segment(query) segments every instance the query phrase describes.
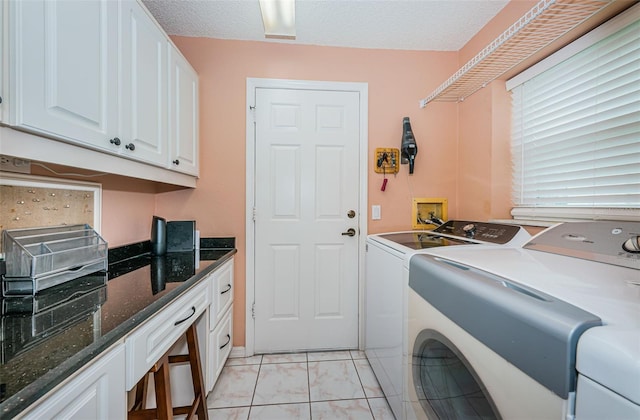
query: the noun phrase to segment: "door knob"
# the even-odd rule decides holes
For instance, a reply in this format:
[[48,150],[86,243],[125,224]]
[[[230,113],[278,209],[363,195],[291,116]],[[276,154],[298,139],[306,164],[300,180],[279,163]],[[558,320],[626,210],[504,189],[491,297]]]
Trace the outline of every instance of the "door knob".
[[356,232],[355,229],[351,228],[350,227],[347,231],[342,233],[343,236],[348,236],[352,237],[355,236]]

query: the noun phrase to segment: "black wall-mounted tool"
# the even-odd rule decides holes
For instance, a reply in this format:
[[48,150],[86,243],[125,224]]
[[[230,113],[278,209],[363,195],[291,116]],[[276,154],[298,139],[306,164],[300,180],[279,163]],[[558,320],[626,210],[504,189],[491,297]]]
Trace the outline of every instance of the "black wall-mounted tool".
[[412,130],[409,117],[403,117],[403,130],[401,146],[401,152],[402,158],[401,163],[405,164],[408,163],[409,165],[409,174],[413,174],[415,157],[417,154],[418,150],[417,146]]

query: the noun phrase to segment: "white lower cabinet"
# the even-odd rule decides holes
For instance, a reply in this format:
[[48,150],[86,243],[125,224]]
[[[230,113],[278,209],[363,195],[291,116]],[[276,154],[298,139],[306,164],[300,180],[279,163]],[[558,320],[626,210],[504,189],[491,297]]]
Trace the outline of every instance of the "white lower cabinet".
[[[189,363],[183,363],[179,364],[171,364],[170,369],[171,397],[173,406],[189,406],[193,401],[194,397],[192,376]],[[207,340],[208,332],[207,314],[205,313],[200,316],[196,322],[196,328],[198,340],[198,345],[203,371],[202,379],[206,382],[206,378],[205,374],[206,370]],[[148,382],[148,386],[146,402],[146,408],[152,408],[156,407],[155,394],[155,384],[152,376],[150,376]],[[188,347],[184,334],[173,346],[170,353],[172,355],[185,355],[188,351]]]
[[209,393],[213,388],[227,359],[232,348],[233,338],[233,324],[232,320],[233,314],[234,278],[234,259],[232,258],[215,271],[211,276],[211,304],[209,310],[209,325],[210,329],[207,359],[207,374],[205,378],[206,383],[205,388]]
[[[169,304],[124,338],[124,342],[116,345],[81,370],[79,374],[22,413],[17,417],[28,419],[123,419],[127,417],[127,393],[133,391],[138,381],[146,375],[153,364],[171,349],[171,354],[186,354],[187,348],[184,334],[189,326],[195,322],[206,393],[211,391],[232,349],[233,327],[233,275],[234,263],[233,258],[217,269],[197,285]],[[188,405],[193,401],[193,388],[189,364],[171,365],[170,380],[173,406]],[[147,408],[155,407],[154,380],[150,378],[147,399]]]
[[50,396],[45,398],[33,409],[19,416],[19,418],[40,420],[47,419],[125,419],[127,414],[124,372],[125,362],[125,346],[121,343],[106,352],[69,382],[58,389]]
[[233,306],[231,306],[217,326],[209,335],[209,355],[208,353],[209,366],[207,371],[206,384],[206,391],[211,392],[232,349],[233,327],[232,315],[233,311]]
[[210,301],[209,294],[209,282],[201,282],[201,283],[164,308],[127,337],[125,342],[127,354],[126,369],[126,382],[127,390],[131,390],[136,384],[149,370],[184,334],[189,326],[198,319],[201,314],[205,312]]
[[[189,293],[190,297],[198,293],[198,302],[205,300],[210,303],[207,314],[206,311],[195,320],[206,392],[208,393],[212,390],[229,355],[232,348],[233,326],[232,318],[233,314],[233,286],[234,260],[231,259],[213,272],[208,277],[198,288]],[[190,404],[194,397],[191,374],[189,364],[171,365],[170,376],[172,400],[173,406],[182,406]],[[138,369],[142,374],[146,373],[150,364],[165,353],[154,352],[154,356],[148,358],[143,362],[143,353],[139,347],[135,355],[131,352],[132,359],[127,359],[127,373],[131,373],[140,363],[144,369]],[[171,354],[175,355],[186,354],[187,350],[186,341],[182,335],[172,340]],[[146,403],[147,408],[155,407],[155,391],[153,381],[150,377]],[[148,327],[144,330],[158,336],[163,334],[159,325],[155,322],[160,313],[148,322]],[[142,376],[135,374],[132,379],[137,377],[131,386],[127,377],[127,390],[131,390],[135,384]],[[161,313],[172,312],[170,306]],[[138,338],[142,342],[149,342],[148,338],[144,340]],[[203,287],[209,287],[205,293]],[[140,335],[147,337],[146,333]]]
[[233,301],[234,293],[234,260],[231,259],[215,271],[211,277],[211,288],[210,325],[211,331],[216,327],[231,305]]

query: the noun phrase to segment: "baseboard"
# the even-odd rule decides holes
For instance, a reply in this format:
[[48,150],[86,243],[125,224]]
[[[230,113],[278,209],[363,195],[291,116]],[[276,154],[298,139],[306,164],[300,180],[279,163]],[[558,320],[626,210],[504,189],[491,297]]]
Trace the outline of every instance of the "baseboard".
[[244,346],[240,347],[238,347],[234,346],[231,351],[229,355],[229,358],[241,358],[246,357],[246,350]]

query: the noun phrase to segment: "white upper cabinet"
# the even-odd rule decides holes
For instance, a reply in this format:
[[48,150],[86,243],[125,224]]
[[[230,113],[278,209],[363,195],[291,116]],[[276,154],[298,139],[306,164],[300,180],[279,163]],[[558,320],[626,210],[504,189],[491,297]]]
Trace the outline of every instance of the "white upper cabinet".
[[10,62],[12,79],[15,83],[11,98],[15,99],[9,104],[13,122],[18,126],[73,142],[80,142],[95,148],[112,151],[119,151],[117,141],[110,142],[118,133],[118,118],[117,3],[110,1],[39,1],[10,2],[10,19],[13,23],[12,34],[15,38]]
[[[1,30],[6,38],[3,45],[0,33],[0,57],[8,45],[9,53],[4,52],[4,66],[0,70],[0,95],[2,86],[9,87],[0,106],[0,121],[23,130],[79,146],[119,156],[165,169],[182,172],[173,177],[198,176],[198,76],[139,0],[30,0],[2,2],[0,7],[6,12]],[[51,162],[74,166],[75,160],[71,157],[65,160],[58,158]],[[21,156],[39,160],[35,153],[19,150]],[[168,177],[161,173],[156,179],[165,183]],[[50,155],[55,155],[56,143],[52,141]],[[104,155],[96,154],[95,160],[105,159]]]
[[199,163],[198,158],[199,154],[198,115],[198,76],[190,65],[174,47],[170,46],[169,50],[170,74],[170,90],[169,103],[171,148],[169,165],[175,170],[196,176],[198,175]]
[[0,5],[0,122],[6,119],[5,113],[6,111],[6,106],[3,106],[3,103],[6,99],[6,89],[8,84],[5,78],[7,74],[6,67],[8,63],[6,57],[7,51],[5,43],[7,38],[6,34],[7,28],[7,22],[5,19],[5,10],[7,7],[7,2],[2,2]]
[[123,0],[120,4],[121,39],[120,43],[122,66],[122,87],[121,91],[122,105],[120,114],[122,131],[123,155],[163,166],[165,166],[168,159],[168,60],[167,56],[169,43],[166,36],[137,1]]

